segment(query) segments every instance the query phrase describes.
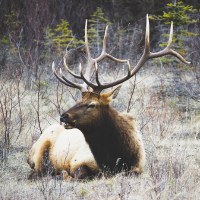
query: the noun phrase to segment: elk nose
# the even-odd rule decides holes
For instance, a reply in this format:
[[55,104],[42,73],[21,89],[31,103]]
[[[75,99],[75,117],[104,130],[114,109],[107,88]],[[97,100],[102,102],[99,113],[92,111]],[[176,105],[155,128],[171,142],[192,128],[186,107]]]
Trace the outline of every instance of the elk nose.
[[60,121],[62,122],[66,122],[65,121],[68,117],[70,115],[66,114],[65,115],[61,115],[60,117]]

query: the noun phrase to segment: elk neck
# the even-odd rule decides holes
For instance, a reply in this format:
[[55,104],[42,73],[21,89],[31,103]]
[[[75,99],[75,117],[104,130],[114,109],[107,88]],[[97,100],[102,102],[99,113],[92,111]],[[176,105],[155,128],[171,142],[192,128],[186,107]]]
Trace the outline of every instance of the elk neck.
[[[105,166],[110,168],[112,170],[116,167],[118,167],[121,171],[122,167],[130,169],[133,164],[134,159],[137,163],[137,159],[135,156],[135,147],[134,136],[133,132],[136,132],[135,127],[133,121],[129,118],[121,113],[113,109],[110,105],[106,105],[98,118],[93,121],[89,129],[85,128],[80,129],[83,133],[87,142],[88,143],[93,154],[98,164],[101,169]],[[120,160],[117,166],[116,164],[117,160]],[[125,167],[124,165],[125,162]]]

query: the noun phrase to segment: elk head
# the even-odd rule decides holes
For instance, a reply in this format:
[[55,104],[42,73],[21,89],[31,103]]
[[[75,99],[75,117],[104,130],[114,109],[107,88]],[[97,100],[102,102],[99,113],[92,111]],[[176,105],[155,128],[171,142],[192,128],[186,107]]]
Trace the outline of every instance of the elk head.
[[121,85],[116,88],[115,88],[108,92],[103,94],[99,94],[92,92],[83,92],[82,95],[82,100],[75,105],[75,106],[71,108],[66,112],[61,115],[60,120],[65,123],[65,128],[78,128],[83,131],[84,130],[89,129],[93,130],[93,127],[97,127],[100,122],[100,118],[101,119],[106,116],[105,112],[109,112],[109,107],[110,109],[109,103],[114,99],[115,99],[121,87]]

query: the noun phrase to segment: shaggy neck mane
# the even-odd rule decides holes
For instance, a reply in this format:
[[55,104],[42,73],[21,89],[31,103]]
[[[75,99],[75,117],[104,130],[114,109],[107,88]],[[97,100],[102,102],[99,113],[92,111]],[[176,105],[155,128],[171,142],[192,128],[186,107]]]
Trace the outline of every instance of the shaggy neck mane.
[[[89,145],[94,156],[100,168],[109,167],[112,171],[115,167],[120,170],[125,169],[125,170],[130,169],[133,164],[134,166],[134,160],[137,164],[138,161],[135,155],[135,143],[134,134],[136,130],[132,120],[128,119],[128,117],[119,112],[115,110],[110,106],[104,108],[102,113],[100,117],[96,120],[98,121],[92,123],[92,129],[90,126],[90,130],[83,129],[81,130],[84,134],[86,140]],[[116,162],[118,163],[116,166]]]

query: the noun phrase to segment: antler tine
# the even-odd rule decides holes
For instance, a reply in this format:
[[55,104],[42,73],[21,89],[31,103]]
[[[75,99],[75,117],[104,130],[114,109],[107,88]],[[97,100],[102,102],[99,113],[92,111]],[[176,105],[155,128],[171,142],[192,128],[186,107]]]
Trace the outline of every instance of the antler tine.
[[63,80],[67,82],[65,83],[72,85],[72,86],[81,90],[84,88],[81,86],[81,85],[68,80],[66,77],[65,78],[62,72],[62,70],[60,67],[60,74]]
[[131,72],[131,77],[135,75],[143,65],[149,58],[151,54],[150,49],[150,36],[149,31],[150,27],[149,22],[148,13],[146,16],[146,29],[145,42],[145,46],[144,51],[142,56],[137,64]]
[[103,49],[102,53],[106,53],[106,47],[107,37],[108,27],[108,23],[105,30],[105,31],[103,43]]
[[90,54],[88,41],[87,28],[87,20],[86,18],[85,27],[85,46],[88,59],[91,59],[91,55]]
[[73,87],[74,89],[74,86],[67,83],[57,75],[56,70],[55,72],[54,61],[52,64],[52,70],[54,74],[60,82],[61,82],[66,85],[70,87]]
[[170,49],[172,45],[173,37],[173,21],[171,21],[170,33],[169,38],[168,45],[166,46]]
[[173,55],[177,57],[179,59],[184,63],[190,65],[191,63],[192,62],[187,62],[180,54],[176,52],[171,49],[173,37],[173,20],[171,23],[170,34],[168,44],[166,48],[167,49],[169,49],[169,54]]
[[90,54],[88,41],[87,28],[87,21],[86,19],[85,26],[85,46],[88,59],[88,65],[86,69],[85,75],[85,79],[89,80],[90,76],[90,74],[92,67],[94,63],[93,59],[91,58],[91,54]]
[[128,67],[128,72],[127,77],[131,77],[131,67],[128,59],[127,63]]
[[76,78],[81,79],[81,76],[78,75],[72,72],[68,67],[66,63],[66,59],[64,57],[63,59],[65,68],[70,74]]
[[95,65],[96,73],[96,81],[98,85],[98,87],[101,87],[101,84],[98,77],[98,70],[97,61],[95,61]]
[[52,65],[52,69],[54,74],[60,82],[61,82],[66,85],[70,87],[76,88],[82,91],[83,92],[87,91],[87,88],[82,84],[73,83],[73,82],[68,80],[68,79],[64,77],[62,71],[60,67],[60,74],[62,78],[59,77],[55,70],[54,64],[55,65],[53,61]]
[[98,62],[97,63],[101,61],[102,60],[107,57],[112,60],[116,62],[123,63],[127,62],[127,60],[124,60],[118,59],[114,57],[107,53],[106,52],[106,45],[107,37],[108,27],[108,23],[105,30],[105,31],[103,43],[103,49],[101,54],[98,58],[94,59]]
[[147,13],[146,20],[146,28],[145,43],[145,49],[144,50],[145,54],[146,54],[150,53],[150,49],[149,42],[150,38],[149,40],[150,37],[149,30],[150,29],[149,22],[148,14]]

